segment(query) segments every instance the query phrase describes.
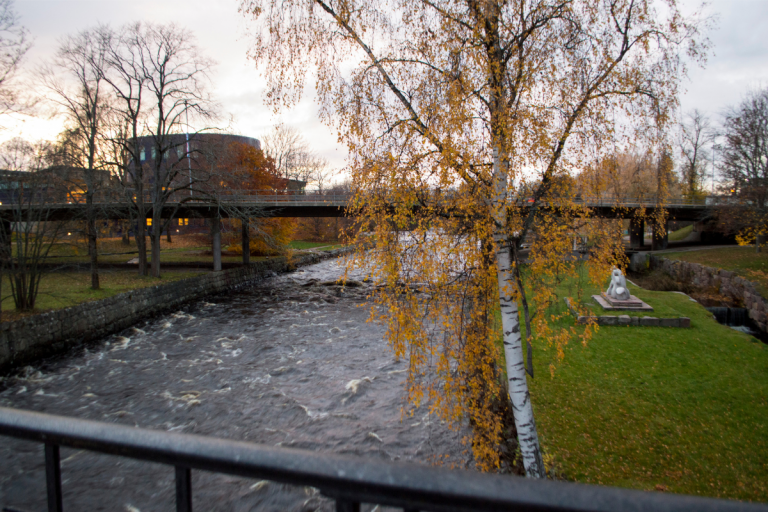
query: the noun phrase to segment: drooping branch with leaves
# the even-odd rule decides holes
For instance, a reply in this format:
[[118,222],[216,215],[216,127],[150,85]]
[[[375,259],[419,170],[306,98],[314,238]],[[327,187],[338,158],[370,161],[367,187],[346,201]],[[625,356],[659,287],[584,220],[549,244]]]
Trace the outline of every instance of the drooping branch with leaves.
[[[553,332],[543,313],[549,288],[539,286],[531,293],[531,272],[518,272],[513,254],[529,239],[538,283],[576,273],[577,263],[566,258],[563,240],[589,212],[574,206],[565,178],[575,174],[607,139],[620,137],[614,119],[646,119],[658,129],[668,120],[675,105],[683,51],[700,58],[704,49],[695,43],[698,25],[682,17],[673,1],[658,10],[650,0],[399,1],[383,5],[353,0],[242,0],[241,11],[254,22],[251,56],[262,68],[269,82],[267,99],[276,109],[297,103],[312,69],[323,120],[337,128],[348,149],[363,232],[374,231],[375,249],[365,256],[386,286],[378,299],[388,307],[389,338],[397,354],[411,361],[407,390],[415,401],[428,395],[449,418],[468,417],[475,427],[474,453],[486,468],[497,465],[491,445],[503,434],[485,401],[507,387],[526,473],[534,478],[545,475],[528,389],[518,307],[524,293],[536,307],[531,323],[536,339],[564,344],[569,336]],[[597,236],[604,244],[587,263],[595,277],[620,261],[616,239]],[[500,309],[505,371],[496,368],[497,353],[490,324],[493,308]],[[493,383],[506,372],[504,386]]]

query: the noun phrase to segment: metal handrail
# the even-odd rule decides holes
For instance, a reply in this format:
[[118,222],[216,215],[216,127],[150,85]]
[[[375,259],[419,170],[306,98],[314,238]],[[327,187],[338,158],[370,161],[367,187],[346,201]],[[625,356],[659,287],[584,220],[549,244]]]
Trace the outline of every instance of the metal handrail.
[[544,480],[537,480],[410,464],[394,463],[206,437],[139,428],[0,407],[0,435],[8,436],[45,443],[46,473],[49,512],[63,510],[59,447],[65,446],[175,466],[177,511],[192,511],[191,469],[202,470],[318,488],[323,494],[336,500],[336,511],[359,511],[360,503],[374,503],[386,506],[402,507],[406,511],[473,511],[486,510],[588,511],[599,512],[630,511],[767,512],[768,505]]
[[[276,195],[227,193],[208,197],[201,196],[183,200],[186,204],[247,203],[270,204],[307,204],[311,203],[334,204],[346,203],[354,196],[350,195]],[[674,200],[658,203],[652,198],[624,198],[620,199],[608,198],[586,198],[573,200],[571,204],[592,207],[638,208],[636,207],[652,208],[659,205],[669,208],[689,207],[696,208],[711,206],[717,206],[730,203],[722,202],[706,204],[698,201]],[[118,197],[113,199],[103,200],[96,198],[95,205],[129,205],[125,199]],[[49,204],[64,205],[69,205],[75,208],[84,207],[84,203],[63,203],[49,202]],[[517,199],[509,203],[524,206],[532,203],[524,199]],[[18,208],[18,205],[6,204],[0,205],[0,209]],[[549,201],[538,204],[542,207],[558,203]],[[174,204],[180,202],[171,197],[167,203]],[[147,198],[147,204],[152,202]]]

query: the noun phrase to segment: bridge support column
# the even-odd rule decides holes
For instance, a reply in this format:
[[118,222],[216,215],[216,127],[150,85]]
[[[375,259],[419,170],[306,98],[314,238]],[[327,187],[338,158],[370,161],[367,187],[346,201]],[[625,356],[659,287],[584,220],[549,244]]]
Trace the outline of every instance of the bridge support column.
[[653,232],[652,237],[652,250],[662,250],[667,248],[668,244],[668,222],[666,219],[662,226],[658,226],[654,222],[652,229]]
[[212,217],[211,222],[212,250],[213,254],[213,271],[222,271],[221,248],[221,240],[220,217]]
[[242,250],[243,265],[250,265],[250,242],[249,221],[248,217],[241,220],[242,228]]
[[644,223],[644,219],[640,218],[632,218],[630,221],[629,233],[630,239],[630,247],[639,249],[643,247],[644,243],[644,234],[645,228]]

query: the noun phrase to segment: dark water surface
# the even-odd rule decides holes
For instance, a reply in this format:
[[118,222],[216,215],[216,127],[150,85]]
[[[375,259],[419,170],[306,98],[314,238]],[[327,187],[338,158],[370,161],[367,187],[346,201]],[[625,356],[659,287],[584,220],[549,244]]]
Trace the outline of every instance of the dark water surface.
[[[470,457],[459,440],[464,433],[451,430],[423,408],[401,415],[406,362],[396,361],[382,338],[383,327],[366,322],[370,309],[365,304],[369,284],[344,289],[329,284],[342,273],[338,261],[328,261],[288,274],[269,278],[249,288],[185,306],[183,310],[134,327],[77,353],[32,367],[0,382],[0,405],[86,419],[320,451],[349,454],[371,459],[428,462],[446,453],[457,466],[470,466]],[[62,448],[62,474],[65,511],[175,511],[174,471],[172,467]],[[195,511],[304,510],[333,510],[333,504],[314,490],[193,471],[193,498]],[[32,512],[46,510],[43,445],[0,437],[0,508],[9,506]]]

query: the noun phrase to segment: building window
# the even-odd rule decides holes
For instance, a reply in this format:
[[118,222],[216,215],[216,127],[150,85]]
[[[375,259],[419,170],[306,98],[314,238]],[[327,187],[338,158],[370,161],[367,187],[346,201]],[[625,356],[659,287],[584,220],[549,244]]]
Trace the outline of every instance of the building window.
[[142,162],[146,160],[146,155],[145,148],[142,147],[140,151],[140,161],[142,161]]
[[147,220],[147,226],[152,226],[152,220],[153,219],[149,218]]
[[184,148],[180,146],[179,145],[176,149],[178,159],[182,159],[185,153]]
[[155,147],[152,147],[151,150],[151,156],[154,161],[156,158],[156,151]]
[[178,218],[179,224],[179,226],[187,226],[189,223],[189,219],[187,218],[180,218],[179,220]]

